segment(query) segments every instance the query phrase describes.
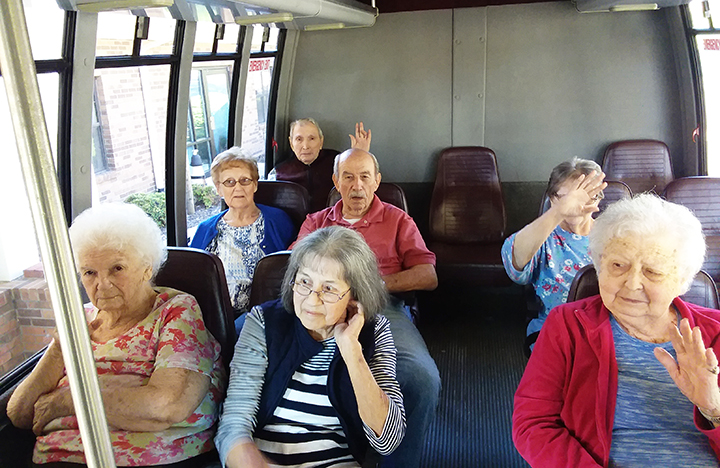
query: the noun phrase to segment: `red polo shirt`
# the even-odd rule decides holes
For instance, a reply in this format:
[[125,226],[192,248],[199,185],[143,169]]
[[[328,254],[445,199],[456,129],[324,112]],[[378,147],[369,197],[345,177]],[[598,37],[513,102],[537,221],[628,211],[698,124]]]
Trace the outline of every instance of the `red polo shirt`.
[[315,213],[309,214],[300,229],[297,240],[320,228],[337,225],[353,229],[362,235],[377,258],[381,275],[393,274],[421,264],[430,264],[434,266],[436,261],[435,254],[428,250],[413,219],[402,210],[390,204],[384,203],[375,195],[369,211],[359,220],[353,224],[348,223],[342,216],[342,200],[338,201],[334,206]]

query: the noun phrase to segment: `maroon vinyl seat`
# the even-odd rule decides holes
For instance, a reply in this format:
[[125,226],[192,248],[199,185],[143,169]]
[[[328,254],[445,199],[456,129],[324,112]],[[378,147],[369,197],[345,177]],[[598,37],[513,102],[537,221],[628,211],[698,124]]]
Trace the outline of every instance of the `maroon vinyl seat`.
[[[392,183],[381,182],[376,190],[376,194],[381,201],[391,204],[401,209],[407,213],[409,211],[405,194],[402,188],[396,184]],[[341,194],[333,187],[329,193],[327,203],[328,207],[335,205],[341,198]]]
[[456,147],[446,149],[441,153],[431,200],[429,221],[430,239],[428,246],[437,256],[437,270],[440,283],[461,283],[485,286],[507,286],[512,284],[504,270],[500,254],[506,227],[506,215],[495,154],[491,149],[483,147]]
[[687,177],[674,180],[665,189],[664,196],[666,200],[688,207],[701,222],[707,246],[706,256],[703,269],[710,274],[716,282],[720,280],[720,178],[704,177]]
[[168,255],[167,259],[158,272],[154,281],[157,286],[170,287],[194,295],[201,309],[205,326],[221,345],[221,353],[227,371],[233,355],[236,338],[234,322],[234,309],[231,304],[224,268],[221,260],[215,255],[203,250],[187,247],[168,247]]
[[257,203],[282,209],[289,215],[295,227],[295,236],[309,212],[309,195],[306,188],[293,182],[283,181],[259,181],[257,191],[253,199]]
[[[716,284],[707,272],[701,270],[694,279],[689,290],[681,297],[684,301],[705,307],[714,309],[718,309],[720,301]],[[590,264],[580,269],[574,279],[569,291],[567,301],[568,303],[599,294],[599,290],[597,274],[594,265]]]
[[251,285],[249,303],[251,307],[279,298],[281,293],[282,281],[287,268],[290,255],[290,251],[279,251],[270,254],[259,260],[257,264]]
[[665,143],[655,140],[626,140],[612,143],[606,149],[603,160],[602,168],[608,180],[618,180],[627,184],[634,194],[653,191],[660,195],[667,184],[674,179],[668,148]]

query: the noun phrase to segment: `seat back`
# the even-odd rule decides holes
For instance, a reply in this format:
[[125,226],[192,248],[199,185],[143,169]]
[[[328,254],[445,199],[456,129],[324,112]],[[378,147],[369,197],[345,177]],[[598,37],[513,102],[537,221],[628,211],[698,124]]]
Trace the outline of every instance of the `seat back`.
[[[694,279],[689,290],[681,297],[684,301],[713,309],[717,309],[720,304],[720,299],[718,295],[718,291],[715,283],[708,273],[701,270]],[[570,288],[568,295],[567,302],[571,302],[595,295],[599,294],[599,289],[597,275],[594,265],[590,264],[580,269],[575,276]]]
[[431,238],[435,241],[451,243],[496,242],[504,239],[506,224],[506,215],[495,154],[491,149],[483,147],[454,147],[443,150],[439,159],[434,187],[430,204],[429,227]]
[[231,304],[224,268],[220,259],[214,254],[198,249],[187,247],[168,247],[168,254],[167,261],[162,265],[155,278],[155,284],[159,286],[170,287],[193,295],[201,308],[205,325],[220,344],[224,364],[227,370],[232,359],[236,337],[234,323],[234,310]]
[[665,143],[655,140],[627,140],[612,143],[607,148],[604,155],[602,166],[607,178],[611,180],[619,180],[624,182],[629,186],[633,193],[640,193],[652,191],[660,195],[667,184],[674,179],[668,148]]
[[290,255],[290,251],[278,251],[264,257],[257,263],[251,286],[249,303],[251,307],[280,297],[282,282],[287,266]]
[[707,271],[717,283],[720,279],[720,178],[702,177],[688,177],[675,180],[666,187],[664,195],[666,200],[688,207],[701,222],[707,246],[706,256],[703,270]]
[[[399,185],[392,183],[381,182],[375,192],[380,200],[393,205],[401,209],[407,213],[408,209],[406,197],[403,190]],[[335,205],[341,198],[340,193],[333,187],[328,195],[327,206],[329,207]]]
[[[599,211],[594,215],[595,217],[604,211],[607,206],[619,200],[632,197],[632,192],[626,184],[620,181],[613,181],[610,180],[606,181],[608,185],[603,191],[604,197],[598,205]],[[550,200],[545,193],[542,201],[539,213],[539,217],[541,215],[550,208]]]
[[257,203],[282,209],[289,215],[295,227],[295,236],[309,212],[309,195],[306,188],[293,182],[283,181],[259,181],[257,191],[253,199]]

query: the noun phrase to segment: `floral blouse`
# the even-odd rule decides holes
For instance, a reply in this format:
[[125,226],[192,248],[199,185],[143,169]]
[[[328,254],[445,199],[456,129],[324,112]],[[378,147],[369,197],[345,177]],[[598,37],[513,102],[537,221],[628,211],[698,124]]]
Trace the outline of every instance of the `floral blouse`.
[[[158,294],[151,313],[126,333],[103,343],[92,342],[98,376],[102,379],[111,378],[124,386],[141,386],[146,384],[156,368],[181,368],[207,375],[211,379],[210,390],[195,411],[184,421],[159,432],[138,432],[109,428],[116,464],[120,466],[140,466],[175,463],[213,449],[213,435],[219,407],[227,380],[220,356],[220,345],[205,327],[198,304],[192,296],[173,289],[156,287]],[[67,462],[86,463],[76,417],[68,416],[51,421],[45,428],[45,434],[37,438],[33,458],[33,463]],[[95,318],[98,309],[91,306],[86,312],[89,323]],[[69,385],[66,375],[60,380],[58,387]]]

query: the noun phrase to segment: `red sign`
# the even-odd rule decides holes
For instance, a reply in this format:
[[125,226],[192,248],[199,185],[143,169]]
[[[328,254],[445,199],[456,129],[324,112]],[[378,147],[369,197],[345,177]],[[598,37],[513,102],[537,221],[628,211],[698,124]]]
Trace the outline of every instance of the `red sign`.
[[272,59],[257,59],[249,61],[249,72],[269,70],[271,66]]
[[711,50],[720,51],[720,39],[703,39],[703,42],[704,50]]

